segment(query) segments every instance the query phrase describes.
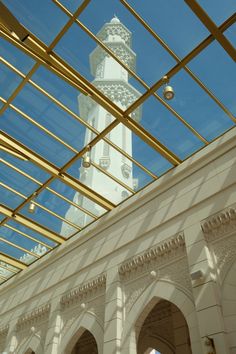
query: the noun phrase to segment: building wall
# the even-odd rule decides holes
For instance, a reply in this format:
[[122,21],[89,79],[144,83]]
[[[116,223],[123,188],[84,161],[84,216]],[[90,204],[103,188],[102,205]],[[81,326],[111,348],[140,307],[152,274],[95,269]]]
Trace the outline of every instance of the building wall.
[[[236,226],[236,131],[232,130],[212,144],[174,169],[145,189],[84,230],[80,234],[41,259],[0,288],[0,353],[24,353],[30,349],[37,354],[62,353],[70,353],[78,339],[86,329],[91,332],[96,341],[99,354],[133,354],[137,353],[137,338],[150,311],[161,300],[165,300],[176,306],[182,313],[188,325],[192,354],[215,353],[207,337],[214,339],[216,354],[236,354],[235,331],[236,282],[235,278],[236,242],[235,234]],[[190,274],[202,271],[202,277],[192,281]]]

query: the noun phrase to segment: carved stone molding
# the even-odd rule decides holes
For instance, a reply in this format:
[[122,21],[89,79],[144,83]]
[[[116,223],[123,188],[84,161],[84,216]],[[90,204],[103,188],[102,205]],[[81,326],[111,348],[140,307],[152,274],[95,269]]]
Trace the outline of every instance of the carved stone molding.
[[[105,41],[106,46],[110,48],[115,55],[127,66],[132,70],[135,71],[136,61],[136,55],[127,45],[122,42],[113,42]],[[100,75],[98,71],[98,67],[100,66],[104,68],[104,60],[105,58],[110,56],[105,50],[100,47],[96,47],[92,53],[90,55],[90,59],[91,73],[97,78],[102,77],[104,77]],[[102,70],[104,69],[99,69]]]
[[97,35],[100,40],[105,41],[108,37],[109,36],[114,36],[114,35],[118,36],[129,46],[131,46],[131,37],[132,35],[130,31],[121,23],[115,23],[117,24],[110,23],[106,23],[98,33]]
[[35,309],[29,313],[20,317],[17,322],[17,329],[19,329],[25,326],[30,325],[44,318],[49,314],[51,306],[50,304],[47,304]]
[[69,306],[74,303],[77,302],[81,301],[83,299],[90,297],[94,295],[100,290],[104,288],[105,288],[106,282],[106,276],[107,275],[104,274],[100,275],[96,278],[90,281],[85,284],[80,286],[77,288],[72,290],[66,294],[61,297],[60,302],[62,306]]
[[0,337],[6,336],[9,330],[9,325],[3,325],[5,326],[1,326],[0,329]]
[[184,237],[182,233],[181,233],[161,243],[154,247],[153,247],[139,255],[132,258],[119,266],[119,274],[124,277],[129,276],[132,272],[136,272],[140,270],[146,269],[145,266],[149,266],[154,264],[160,264],[172,262],[175,257],[182,255],[185,249],[185,242]]
[[201,223],[201,227],[205,237],[207,241],[210,241],[231,233],[235,231],[236,231],[236,208],[234,207],[230,207],[208,218]]
[[[96,80],[92,82],[96,88],[112,101],[119,105],[119,104],[123,107],[128,107],[135,101],[140,97],[140,93],[128,83],[124,81],[117,80]],[[78,96],[80,114],[83,119],[89,119],[89,114],[97,104],[91,97],[82,95]],[[139,122],[141,119],[141,114],[142,112],[141,107],[138,107],[131,115],[133,119]]]

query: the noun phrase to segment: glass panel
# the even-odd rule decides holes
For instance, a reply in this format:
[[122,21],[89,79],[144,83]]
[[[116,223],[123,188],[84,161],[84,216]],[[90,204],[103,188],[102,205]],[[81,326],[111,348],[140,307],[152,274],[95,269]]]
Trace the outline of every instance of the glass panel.
[[170,112],[156,99],[154,97],[150,97],[147,101],[145,101],[142,107],[143,109],[143,118],[141,121],[141,125],[157,138],[158,140],[182,159],[184,159],[203,146],[203,143],[197,138]]
[[[68,209],[73,209],[73,211],[77,211],[79,214],[80,212],[82,217],[86,216],[85,215],[82,211],[78,212],[76,209],[78,208],[73,207],[70,204],[59,197],[52,193],[47,190],[43,190],[45,191],[41,192],[36,201],[50,210],[69,221],[76,225],[80,227],[84,226],[77,217],[73,217],[73,213],[67,213]],[[91,217],[91,221],[93,220]]]
[[[228,55],[217,41],[215,41],[210,45],[202,52],[191,62],[189,66],[199,77],[206,85],[216,96],[235,116],[236,114],[235,95],[236,79],[236,75],[235,64],[231,57]],[[223,120],[225,117],[223,112],[218,115]]]
[[[20,212],[21,214],[38,223],[63,236],[67,237],[69,235],[65,235],[62,226],[62,220],[58,219],[58,218],[45,211],[38,206],[37,206],[34,214],[28,212],[29,203],[24,208],[22,208]],[[71,228],[72,233],[78,232],[78,230],[72,227]]]
[[38,258],[28,255],[23,251],[17,248],[7,244],[5,242],[1,241],[0,240],[0,244],[1,252],[2,252],[9,256],[21,261],[22,262],[26,264],[30,264]]
[[50,137],[41,130],[36,127],[25,119],[18,113],[17,113],[11,109],[7,109],[4,113],[0,122],[0,129],[1,129],[34,151],[58,166],[64,165],[68,160],[74,156],[74,154],[60,143],[54,139]]
[[27,238],[13,230],[8,228],[4,226],[1,226],[1,237],[13,243],[17,246],[19,246],[40,256],[50,250],[45,246],[39,244]]
[[[150,171],[158,176],[162,174],[168,170],[174,166],[170,163],[157,152],[148,145],[134,133],[131,133],[132,139],[131,151],[126,146],[121,138],[122,135],[117,134],[117,135],[114,134],[116,127],[111,133],[106,136],[109,140],[128,154],[128,155],[133,157],[136,161],[140,163]],[[142,171],[133,163],[133,168],[135,169],[135,173],[139,173],[137,174],[144,173],[146,176],[146,173]],[[143,176],[145,181],[146,179],[148,184],[151,180],[147,177]],[[119,126],[124,126],[121,124],[119,124]],[[128,127],[125,129],[129,131]],[[136,177],[134,173],[135,179]]]
[[11,64],[22,72],[26,74],[28,73],[33,66],[35,62],[32,58],[28,56],[22,51],[15,47],[7,41],[2,38],[0,38],[0,44],[2,57]]
[[[0,151],[0,158],[21,170],[31,176],[37,180],[42,183],[46,181],[50,176],[50,175],[43,170],[41,169],[30,161],[24,161],[17,158],[3,151]],[[4,165],[5,164],[1,165],[4,166]]]
[[176,11],[176,5],[175,0],[167,0],[163,1],[149,0],[148,4],[142,1],[128,0],[129,3],[151,27],[170,47],[175,53],[181,57],[185,56],[189,52],[200,42],[210,34],[207,30],[184,2],[178,2],[178,11]]
[[206,0],[208,1],[202,0],[197,0],[200,5],[208,14],[217,25],[219,25],[223,22],[235,12],[235,1],[233,0],[223,0],[225,1],[219,0]]
[[83,2],[83,0],[60,0],[60,3],[66,7],[70,12],[74,13],[77,9]]
[[17,230],[19,234],[20,233],[24,233],[36,239],[37,241],[42,242],[49,246],[50,247],[56,247],[57,245],[57,243],[45,237],[33,230],[13,220],[9,220],[6,224],[8,226]]
[[[148,85],[152,85],[156,81],[162,77],[175,63],[174,59],[166,52],[163,48],[144,28],[119,1],[115,0],[112,1],[108,0],[103,1],[103,11],[101,11],[101,6],[100,1],[96,0],[89,4],[79,17],[82,22],[95,34],[99,31],[99,35],[101,38],[108,39],[109,42],[125,42],[129,47],[130,43],[130,31],[132,35],[132,49],[137,57],[137,73]],[[109,36],[108,38],[105,32],[106,30],[102,29],[103,25],[110,28],[108,29]],[[116,52],[113,43],[108,45]],[[119,20],[114,17],[114,13],[118,14]],[[94,21],[94,13],[97,13],[96,18]],[[120,19],[122,24],[118,23]]]
[[37,36],[44,42],[48,44],[52,41],[59,31],[68,20],[68,17],[56,6],[50,1],[35,1],[27,0],[29,1],[13,0],[3,0],[3,2],[18,20],[23,25],[27,28]]
[[[2,275],[2,277],[9,278],[15,274],[15,272],[14,274],[11,270],[7,269],[1,267],[2,264],[0,260],[0,278]],[[1,281],[1,278],[0,279]]]
[[18,173],[11,168],[3,164],[1,164],[0,175],[0,181],[6,184],[15,190],[21,193],[26,196],[28,196],[32,194],[38,186],[38,185],[27,178]]
[[[94,80],[93,83],[103,94],[122,107],[121,98],[119,95],[119,90],[129,90],[129,97],[132,102],[128,103],[130,104],[138,98],[141,93],[137,91],[140,90],[145,91],[135,79],[132,80],[133,89],[130,89],[128,83],[128,72],[99,46],[75,23],[62,38],[55,48],[55,51],[89,81]],[[126,62],[131,67],[135,68],[135,56],[132,51],[122,47],[119,52],[115,51],[121,60],[124,56]],[[119,83],[119,87],[114,88],[114,82],[112,87],[110,84],[110,80],[116,81],[115,84]],[[120,52],[123,50],[127,51],[127,53]]]
[[[234,124],[225,113],[221,109],[210,97],[206,92],[202,90],[198,84],[183,70],[181,70],[172,78],[171,83],[176,93],[174,99],[168,102],[173,108],[205,138],[210,141],[220,134],[229,129]],[[159,92],[161,96],[163,92]]]
[[7,100],[15,90],[18,86],[22,80],[22,79],[5,65],[0,63],[0,96]]
[[20,204],[25,200],[14,193],[6,189],[0,185],[0,204],[6,205],[8,207],[12,209],[14,209],[20,205]]
[[71,146],[76,149],[80,150],[83,146],[83,138],[85,133],[85,129],[83,125],[82,125],[44,95],[30,85],[26,85],[22,91],[18,95],[14,102],[16,106],[30,116],[37,122]]
[[[92,161],[97,165],[105,172],[107,172],[113,176],[126,186],[122,188],[128,187],[135,191],[139,190],[141,188],[152,181],[152,178],[136,165],[126,157],[104,141],[100,141],[92,150],[92,155],[91,153]],[[108,137],[114,142],[118,145],[130,155],[131,157],[132,153],[132,134],[130,130],[120,123],[117,127],[112,130]],[[110,192],[113,194],[115,192]]]
[[[66,185],[59,180],[55,180],[50,184],[50,188],[59,193],[73,202],[81,206],[81,200],[83,200],[83,207],[87,210],[92,213],[96,216],[100,216],[105,213],[106,213],[106,209],[103,208],[99,206],[95,203],[91,203],[91,201],[87,198]],[[79,176],[79,173],[76,173],[77,177]]]
[[236,23],[235,23],[229,28],[228,29],[228,30],[224,32],[224,34],[234,47],[236,47]]
[[0,213],[0,221],[2,221],[5,217],[6,216]]
[[[95,191],[116,205],[126,198],[132,194],[127,189],[116,182],[93,166],[87,168],[81,167],[81,160],[78,160],[66,171],[74,177],[78,179],[84,184],[88,186]],[[91,161],[96,160],[96,152],[91,151]],[[90,200],[91,208],[94,203]],[[87,208],[87,206],[84,207]]]

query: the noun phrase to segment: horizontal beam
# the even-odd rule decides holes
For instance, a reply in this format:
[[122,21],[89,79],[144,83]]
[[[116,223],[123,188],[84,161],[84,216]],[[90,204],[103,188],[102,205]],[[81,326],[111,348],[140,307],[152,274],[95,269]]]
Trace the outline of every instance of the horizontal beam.
[[215,38],[235,62],[236,60],[236,50],[230,42],[222,33],[216,25],[208,15],[199,4],[196,0],[185,0],[186,3],[191,9],[199,19],[212,34]]
[[0,35],[1,35],[17,47],[24,51],[51,71],[66,81],[85,95],[90,95],[95,102],[102,106],[118,120],[134,132],[149,145],[175,166],[180,164],[181,160],[177,156],[150,134],[141,126],[137,127],[134,121],[127,115],[125,116],[123,111],[114,103],[103,94],[91,83],[81,75],[73,68],[54,53],[47,54],[47,47],[37,38],[30,33],[30,35],[24,43],[18,41],[9,33],[3,28],[0,31]]
[[[74,189],[105,209],[108,210],[114,209],[115,205],[91,189],[87,186],[83,184],[78,180],[69,175],[68,174],[46,160],[8,135],[4,132],[0,131],[0,143],[2,142],[6,143],[21,153],[34,163],[44,170],[48,172],[52,175],[58,178],[70,187]],[[68,163],[65,168],[67,168],[71,165]],[[82,155],[86,152],[82,150],[81,155]],[[78,156],[74,159],[78,158]]]
[[64,238],[49,230],[35,222],[34,222],[27,218],[14,212],[14,211],[7,207],[2,205],[0,205],[0,213],[4,214],[5,216],[10,218],[14,218],[15,221],[41,234],[47,238],[57,243],[61,244],[65,242]]
[[23,270],[27,268],[28,266],[20,261],[17,260],[1,252],[0,255],[0,261],[6,262],[5,263],[17,268],[21,270]]

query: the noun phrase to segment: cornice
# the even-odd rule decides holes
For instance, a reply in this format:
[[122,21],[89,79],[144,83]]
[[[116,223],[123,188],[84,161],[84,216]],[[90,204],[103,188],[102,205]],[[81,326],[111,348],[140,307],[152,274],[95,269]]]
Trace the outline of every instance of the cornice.
[[[93,81],[94,86],[113,102],[115,102],[119,106],[120,103],[124,107],[128,107],[140,97],[140,92],[138,91],[132,86],[127,82],[120,80],[99,80],[97,79]],[[90,96],[79,95],[78,97],[80,114],[84,119],[89,118],[89,114],[92,110],[97,104]],[[140,105],[133,113],[132,111],[131,117],[135,120],[139,122],[141,119],[142,110]]]
[[201,223],[201,227],[205,237],[207,241],[210,241],[229,234],[235,231],[236,231],[236,207],[231,206],[212,216],[206,219]]
[[60,302],[63,307],[68,306],[75,302],[79,302],[83,297],[83,299],[89,297],[93,295],[99,290],[100,290],[106,286],[106,274],[101,274],[96,278],[82,285],[77,288],[70,291],[61,297]]
[[6,336],[9,330],[9,325],[7,324],[8,325],[1,326],[0,329],[0,337],[5,336]]
[[32,324],[45,316],[49,313],[51,306],[50,304],[46,304],[35,309],[29,313],[20,317],[17,322],[17,328],[19,329],[30,324]]
[[120,265],[118,270],[120,275],[124,277],[131,273],[136,271],[151,263],[168,263],[173,260],[173,258],[182,254],[185,248],[185,242],[184,238],[183,233],[181,233],[169,239],[162,242],[156,246],[151,248],[148,250],[132,258],[125,262]]

